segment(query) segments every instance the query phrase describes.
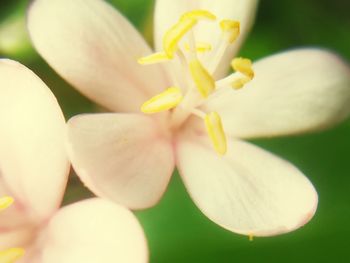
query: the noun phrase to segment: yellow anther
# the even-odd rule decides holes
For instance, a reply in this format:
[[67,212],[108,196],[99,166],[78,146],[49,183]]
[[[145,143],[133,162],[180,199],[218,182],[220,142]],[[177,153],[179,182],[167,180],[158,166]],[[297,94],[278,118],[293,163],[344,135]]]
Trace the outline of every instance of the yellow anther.
[[238,79],[237,79],[232,83],[232,87],[235,89],[239,89],[243,87],[243,86],[254,78],[254,73],[251,60],[244,58],[236,58],[232,60],[231,65],[234,71],[240,72],[240,73],[244,75],[245,76]]
[[231,85],[233,86],[231,87],[238,90],[239,89],[240,89],[251,80],[251,79],[247,77],[244,77],[237,79],[233,81]]
[[[211,44],[204,42],[196,42],[196,47],[195,47],[197,52],[202,53],[207,52],[212,50],[212,48]],[[184,47],[186,51],[191,51],[190,45],[187,43],[185,43]]]
[[181,20],[193,19],[196,20],[204,19],[211,20],[216,20],[216,16],[210,12],[206,10],[193,10],[188,12],[187,12],[182,15],[180,19]]
[[253,234],[249,234],[248,238],[249,236],[249,241],[253,241],[254,239],[254,235]]
[[234,58],[231,63],[231,65],[234,70],[239,72],[243,74],[248,77],[248,78],[253,79],[254,75],[254,72],[252,67],[252,63],[250,59],[242,58]]
[[9,207],[14,201],[14,199],[12,197],[8,196],[3,196],[5,197],[1,197],[0,200],[0,211],[1,211]]
[[189,62],[189,67],[191,75],[197,88],[201,95],[205,98],[215,89],[215,82],[213,78],[200,62],[198,59],[194,59]]
[[177,106],[181,101],[183,97],[181,91],[181,89],[177,87],[171,87],[169,88],[163,92],[153,97],[149,100],[144,103],[141,107],[141,111],[144,113],[150,114],[151,113],[155,113],[168,110],[173,108]]
[[4,250],[0,251],[0,263],[13,263],[24,255],[25,252],[24,249],[20,248],[11,248]]
[[159,53],[155,53],[148,56],[143,57],[138,60],[138,63],[144,65],[148,64],[152,64],[161,62],[165,61],[170,60],[170,57],[164,52],[157,52]]
[[174,54],[177,50],[178,48],[178,43],[187,32],[193,28],[193,26],[198,22],[194,19],[184,19],[182,20],[181,20],[169,29],[165,34],[163,38],[163,47],[164,51],[169,58],[170,59],[174,58]]
[[215,151],[221,155],[223,155],[226,153],[227,149],[226,137],[223,128],[222,124],[221,119],[218,113],[214,112],[211,112],[205,116],[205,125],[209,136],[211,140],[214,147]]
[[240,23],[237,21],[225,19],[220,21],[220,25],[221,29],[224,33],[228,34],[228,39],[229,43],[233,43],[236,40],[240,33]]

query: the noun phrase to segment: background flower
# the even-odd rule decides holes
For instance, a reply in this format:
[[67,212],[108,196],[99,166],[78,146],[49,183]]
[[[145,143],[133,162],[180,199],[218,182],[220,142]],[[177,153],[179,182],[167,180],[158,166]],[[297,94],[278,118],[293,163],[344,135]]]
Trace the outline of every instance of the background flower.
[[[248,262],[259,262],[263,261],[278,262],[283,258],[284,262],[345,261],[348,257],[348,237],[350,233],[349,221],[350,217],[350,197],[348,193],[350,182],[348,161],[350,154],[350,123],[346,122],[335,129],[316,134],[269,140],[254,140],[255,143],[289,160],[306,173],[319,191],[320,201],[317,217],[306,227],[289,235],[276,237],[272,239],[257,239],[249,243],[246,238],[235,235],[219,228],[206,219],[195,207],[188,197],[178,176],[174,177],[165,196],[157,207],[138,214],[149,238],[151,253],[151,262],[229,262],[233,260]],[[334,50],[344,57],[350,60],[350,40],[348,32],[350,25],[348,13],[350,3],[342,0],[312,0],[308,1],[300,0],[270,1],[261,1],[256,22],[240,54],[254,60],[282,50],[304,45],[320,45]],[[66,118],[78,113],[95,111],[96,107],[70,87],[49,68],[38,56],[31,66],[54,90],[65,112]],[[152,0],[110,0],[142,31],[148,31],[151,23]],[[74,180],[66,200],[76,199],[76,196],[89,195],[83,188],[75,187]],[[4,17],[5,13],[12,11],[11,6],[17,1],[7,0],[1,2],[0,14]]]
[[140,263],[147,262],[148,253],[143,231],[132,213],[123,207],[102,199],[96,198],[79,202],[59,209],[67,181],[69,166],[64,145],[65,131],[66,126],[63,115],[55,97],[42,81],[31,71],[19,63],[6,59],[0,59],[0,196],[9,196],[14,199],[14,203],[0,213],[0,251],[10,248],[23,248],[25,253],[18,263],[53,263],[104,262],[131,262]]

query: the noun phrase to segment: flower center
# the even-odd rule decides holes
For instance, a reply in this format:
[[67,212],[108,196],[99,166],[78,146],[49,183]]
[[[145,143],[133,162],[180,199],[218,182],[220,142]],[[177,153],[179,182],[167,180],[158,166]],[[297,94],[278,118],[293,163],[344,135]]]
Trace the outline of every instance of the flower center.
[[[193,29],[201,20],[211,22],[216,21],[216,16],[208,11],[204,10],[194,10],[189,12],[184,13],[179,19],[163,36],[163,51],[155,53],[145,57],[140,58],[138,62],[144,65],[164,62],[177,63],[178,67],[174,67],[174,74],[179,68],[181,73],[174,76],[174,86],[168,88],[163,92],[153,97],[144,103],[141,108],[142,112],[149,114],[171,110],[171,127],[180,127],[190,115],[194,115],[202,119],[206,128],[209,137],[216,152],[223,156],[226,152],[226,137],[222,123],[221,118],[217,112],[204,112],[200,107],[215,96],[222,89],[226,87],[230,87],[236,90],[241,88],[254,77],[254,72],[252,68],[252,63],[249,59],[243,58],[234,58],[230,64],[235,72],[227,77],[220,80],[215,80],[213,75],[217,67],[227,48],[238,38],[240,31],[240,22],[226,19],[220,21],[218,26],[221,30],[221,37],[219,43],[214,48],[208,43],[197,41],[194,36]],[[188,42],[184,42],[185,37]]]

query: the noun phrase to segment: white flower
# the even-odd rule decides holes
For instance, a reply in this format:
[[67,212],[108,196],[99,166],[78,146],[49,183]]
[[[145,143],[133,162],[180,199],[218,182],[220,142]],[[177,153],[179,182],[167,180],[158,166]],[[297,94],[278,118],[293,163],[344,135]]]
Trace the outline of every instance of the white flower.
[[[343,120],[348,114],[350,109],[349,68],[336,56],[329,52],[316,49],[303,49],[290,51],[265,58],[251,65],[250,60],[238,59],[233,62],[236,73],[222,79],[253,21],[257,0],[186,1],[157,0],[155,15],[155,45],[158,52],[154,55],[137,31],[116,11],[103,1],[91,0],[35,0],[29,11],[28,24],[31,37],[37,50],[58,73],[83,93],[98,103],[113,111],[122,113],[92,114],[76,116],[69,121],[68,135],[70,156],[73,166],[83,182],[97,195],[105,197],[134,209],[146,208],[156,204],[164,192],[176,165],[187,189],[194,201],[204,214],[222,227],[241,234],[260,236],[274,235],[291,231],[305,224],[314,215],[317,205],[317,194],[313,186],[299,170],[289,163],[241,139],[246,138],[295,134],[324,128]],[[142,64],[161,61],[165,63],[141,66],[135,62],[140,58]],[[151,115],[140,114],[141,107],[144,112],[168,111]],[[212,50],[200,55],[193,51],[197,49]],[[221,31],[217,22],[200,20],[214,20],[214,14],[221,25]],[[185,13],[190,10],[198,10],[193,13]]]
[[134,216],[130,211],[123,207],[101,198],[94,198],[82,201],[60,208],[69,173],[69,164],[64,145],[65,131],[66,126],[64,117],[56,99],[49,89],[34,73],[24,66],[14,61],[6,59],[0,59],[0,181],[0,216],[0,263],[13,263],[21,256],[19,263],[85,263],[108,262],[131,262],[140,263],[147,262],[148,254],[146,241],[142,229]]

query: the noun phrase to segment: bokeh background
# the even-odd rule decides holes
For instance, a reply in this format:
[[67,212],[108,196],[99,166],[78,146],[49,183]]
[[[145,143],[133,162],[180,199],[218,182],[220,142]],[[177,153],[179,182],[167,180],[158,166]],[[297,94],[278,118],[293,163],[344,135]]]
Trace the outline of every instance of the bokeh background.
[[[332,129],[315,134],[293,137],[258,140],[253,142],[279,155],[295,164],[311,179],[319,193],[319,207],[314,219],[304,227],[292,233],[280,236],[267,238],[256,238],[251,242],[247,237],[228,232],[210,221],[195,207],[185,190],[176,172],[163,199],[156,207],[136,213],[147,235],[151,256],[150,263],[239,262],[350,262],[350,120]],[[284,50],[301,46],[321,46],[333,50],[349,61],[350,57],[350,1],[340,0],[261,0],[254,28],[241,51],[241,55],[256,59]],[[25,10],[28,3],[23,0],[0,0],[0,57],[8,57],[19,61],[29,67],[46,82],[56,95],[67,119],[77,113],[92,112],[99,110],[96,106],[78,93],[52,71],[31,46],[25,28]],[[110,0],[147,38],[151,43],[153,0]],[[69,203],[92,195],[80,183],[78,179],[72,174],[64,203]]]

